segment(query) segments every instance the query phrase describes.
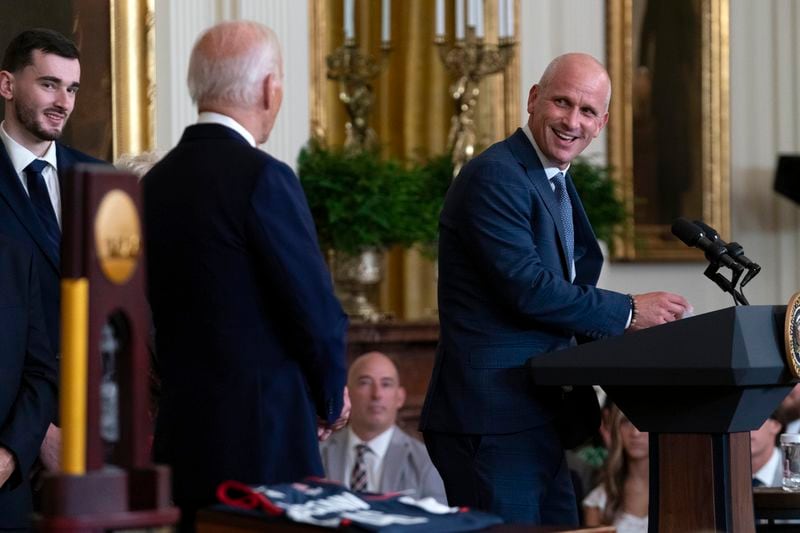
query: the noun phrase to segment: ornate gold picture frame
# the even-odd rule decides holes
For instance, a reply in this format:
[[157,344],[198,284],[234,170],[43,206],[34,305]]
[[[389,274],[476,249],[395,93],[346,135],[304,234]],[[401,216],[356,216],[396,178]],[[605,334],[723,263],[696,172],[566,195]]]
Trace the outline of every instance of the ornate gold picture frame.
[[729,146],[729,0],[606,0],[608,66],[613,88],[608,129],[609,163],[631,218],[614,248],[616,260],[693,260],[703,257],[672,236],[670,228],[674,218],[701,219],[718,230],[723,237],[729,235],[730,223]]
[[112,105],[112,125],[113,155],[115,159],[123,153],[138,153],[153,149],[155,145],[155,13],[154,0],[109,0],[110,4],[111,37]]

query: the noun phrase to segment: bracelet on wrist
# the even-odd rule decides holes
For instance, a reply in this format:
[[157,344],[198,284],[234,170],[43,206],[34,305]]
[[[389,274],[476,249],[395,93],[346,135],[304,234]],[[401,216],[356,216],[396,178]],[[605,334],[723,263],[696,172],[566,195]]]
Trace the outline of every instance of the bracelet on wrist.
[[632,328],[636,324],[638,316],[638,312],[634,296],[630,294],[628,294],[629,299],[630,303],[631,317],[630,322],[628,328]]

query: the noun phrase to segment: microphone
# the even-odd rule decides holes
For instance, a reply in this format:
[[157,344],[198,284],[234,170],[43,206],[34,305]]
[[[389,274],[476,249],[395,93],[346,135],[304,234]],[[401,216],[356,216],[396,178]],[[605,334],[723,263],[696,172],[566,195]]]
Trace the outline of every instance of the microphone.
[[[695,220],[694,224],[698,226],[706,235],[710,240],[715,241],[725,247],[730,255],[739,263],[752,272],[751,278],[759,273],[762,268],[757,264],[744,255],[743,248],[741,245],[735,242],[727,243],[720,238],[716,230],[701,221]],[[746,284],[743,281],[742,285]]]
[[672,226],[672,233],[688,246],[697,248],[705,252],[705,256],[710,262],[723,265],[738,273],[743,272],[743,266],[738,263],[728,252],[727,248],[719,242],[708,238],[701,227],[682,217],[675,220]]

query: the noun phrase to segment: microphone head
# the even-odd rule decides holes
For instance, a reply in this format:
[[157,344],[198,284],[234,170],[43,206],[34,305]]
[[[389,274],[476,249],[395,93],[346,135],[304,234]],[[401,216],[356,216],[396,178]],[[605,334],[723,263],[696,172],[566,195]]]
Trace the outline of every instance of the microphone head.
[[671,229],[672,233],[688,246],[693,247],[704,237],[703,230],[695,224],[685,218],[681,217],[673,222]]
[[699,227],[701,231],[705,234],[705,236],[711,240],[719,240],[719,235],[715,229],[709,226],[702,221],[698,220],[694,220],[694,224]]

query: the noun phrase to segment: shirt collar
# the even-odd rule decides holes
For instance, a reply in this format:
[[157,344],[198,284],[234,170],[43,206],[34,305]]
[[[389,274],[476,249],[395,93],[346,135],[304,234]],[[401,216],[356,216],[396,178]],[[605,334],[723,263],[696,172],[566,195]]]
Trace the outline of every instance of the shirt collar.
[[773,483],[777,469],[780,465],[781,461],[781,453],[778,448],[774,448],[770,459],[752,476],[763,483],[763,486],[768,487],[773,486]]
[[51,141],[50,146],[43,156],[39,157],[12,138],[5,129],[5,121],[0,124],[0,136],[15,170],[20,175],[29,164],[36,159],[41,159],[45,161],[57,171],[57,166],[56,143]]
[[249,144],[253,147],[256,147],[255,137],[237,121],[229,116],[214,112],[208,111],[199,112],[197,124],[210,123],[222,125],[232,129],[246,139]]
[[559,173],[562,173],[566,175],[570,165],[568,164],[566,169],[561,169],[546,158],[539,148],[532,134],[529,124],[525,124],[522,128],[523,131],[535,150],[539,159],[543,166],[546,177],[550,180]]
[[361,440],[353,431],[351,427],[348,427],[349,438],[348,447],[351,449],[360,444],[364,444],[368,445],[371,451],[376,455],[378,459],[382,460],[388,449],[395,427],[394,425],[368,442]]

